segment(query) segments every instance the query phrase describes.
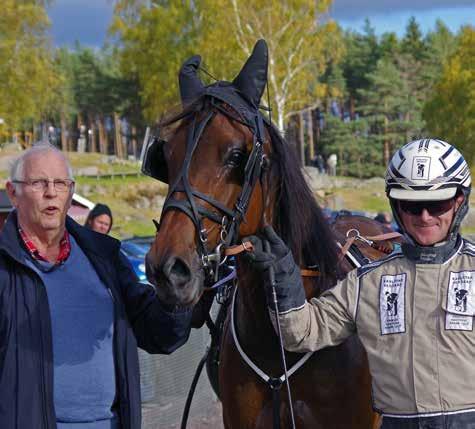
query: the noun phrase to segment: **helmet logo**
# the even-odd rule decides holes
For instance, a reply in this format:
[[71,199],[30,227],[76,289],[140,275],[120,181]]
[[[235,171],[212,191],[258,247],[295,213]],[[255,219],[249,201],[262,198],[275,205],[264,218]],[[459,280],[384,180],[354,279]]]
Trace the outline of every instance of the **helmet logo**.
[[414,157],[413,161],[412,172],[412,180],[429,180],[429,173],[431,157]]

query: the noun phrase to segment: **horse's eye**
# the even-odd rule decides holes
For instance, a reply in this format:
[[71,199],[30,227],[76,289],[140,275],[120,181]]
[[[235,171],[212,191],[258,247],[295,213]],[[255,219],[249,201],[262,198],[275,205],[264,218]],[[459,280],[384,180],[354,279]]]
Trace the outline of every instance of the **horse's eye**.
[[245,156],[245,153],[240,150],[233,150],[228,157],[226,161],[226,164],[233,167],[239,166],[242,162]]

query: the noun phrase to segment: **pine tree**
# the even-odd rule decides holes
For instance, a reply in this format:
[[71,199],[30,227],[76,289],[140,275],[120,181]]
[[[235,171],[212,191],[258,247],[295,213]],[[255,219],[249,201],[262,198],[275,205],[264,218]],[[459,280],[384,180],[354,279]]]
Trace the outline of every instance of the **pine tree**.
[[370,84],[368,89],[364,89],[358,90],[361,96],[363,101],[360,109],[370,126],[370,132],[374,140],[378,145],[382,144],[383,152],[381,158],[385,167],[388,164],[393,148],[401,142],[401,133],[403,118],[404,107],[406,100],[404,95],[407,90],[399,72],[399,71],[392,61],[387,58],[383,58],[378,61],[375,70],[366,76]]

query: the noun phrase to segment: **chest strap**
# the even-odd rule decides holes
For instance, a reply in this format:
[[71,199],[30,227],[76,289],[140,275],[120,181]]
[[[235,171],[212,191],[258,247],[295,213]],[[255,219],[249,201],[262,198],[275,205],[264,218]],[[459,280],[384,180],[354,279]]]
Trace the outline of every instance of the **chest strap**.
[[[285,381],[285,373],[279,377],[272,377],[268,375],[257,366],[244,351],[241,346],[238,339],[236,331],[234,316],[235,301],[238,287],[236,287],[234,291],[231,306],[231,328],[234,342],[238,351],[242,358],[247,364],[264,382],[268,384],[271,389],[275,389],[277,384],[279,388]],[[288,371],[288,377],[294,374],[310,357],[314,352],[308,352],[300,358]]]

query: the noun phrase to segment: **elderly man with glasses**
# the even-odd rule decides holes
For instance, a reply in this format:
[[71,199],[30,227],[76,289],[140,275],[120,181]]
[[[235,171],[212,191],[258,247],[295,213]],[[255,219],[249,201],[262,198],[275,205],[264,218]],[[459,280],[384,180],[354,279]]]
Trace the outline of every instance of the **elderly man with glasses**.
[[[260,237],[250,237],[255,249],[249,258],[265,275],[271,265],[275,270],[275,286],[279,304],[279,318],[285,349],[297,352],[313,351],[340,343],[356,331],[366,350],[372,376],[373,408],[383,416],[382,428],[427,429],[475,429],[475,332],[474,328],[475,304],[475,246],[459,235],[460,224],[467,212],[471,187],[470,169],[458,149],[443,141],[434,139],[424,139],[408,143],[398,150],[387,167],[386,190],[394,217],[407,239],[401,250],[393,253],[386,258],[355,270],[333,288],[310,302],[306,301],[299,270],[286,246],[269,226]],[[263,239],[270,241],[271,253],[263,252]],[[267,281],[265,287],[271,300],[271,288]],[[270,310],[274,325],[277,316]]]
[[6,188],[15,209],[9,217],[0,236],[0,427],[14,429],[139,429],[141,417],[140,392],[137,345],[151,353],[170,353],[186,341],[190,333],[191,311],[167,308],[160,302],[152,288],[139,282],[120,250],[120,243],[115,239],[80,226],[67,216],[74,189],[72,171],[63,153],[50,144],[38,144],[23,153],[13,165]]

